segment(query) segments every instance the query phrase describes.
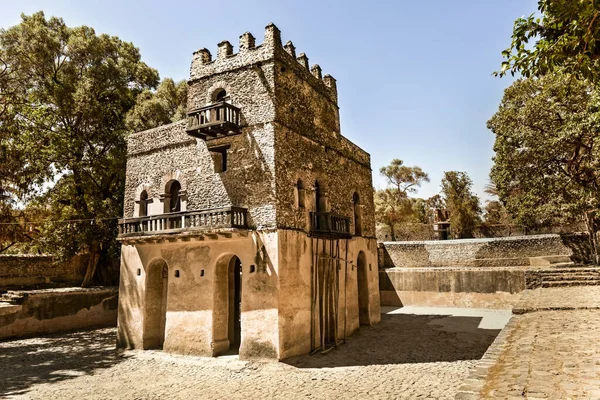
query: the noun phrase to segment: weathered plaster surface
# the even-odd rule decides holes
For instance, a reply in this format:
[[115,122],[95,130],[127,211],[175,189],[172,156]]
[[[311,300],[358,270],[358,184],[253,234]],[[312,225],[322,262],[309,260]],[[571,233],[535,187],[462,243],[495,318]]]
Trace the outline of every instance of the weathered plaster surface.
[[0,303],[0,339],[25,336],[98,326],[114,326],[117,318],[117,288],[92,288],[88,289],[76,288],[54,289],[27,291],[25,301],[20,305],[11,305],[4,303]]

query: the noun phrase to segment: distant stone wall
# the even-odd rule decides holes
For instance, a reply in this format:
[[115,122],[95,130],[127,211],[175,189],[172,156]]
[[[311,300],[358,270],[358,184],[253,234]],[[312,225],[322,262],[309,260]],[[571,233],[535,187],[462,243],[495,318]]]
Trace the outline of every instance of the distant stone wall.
[[516,266],[531,266],[531,258],[549,256],[565,256],[569,257],[574,254],[572,248],[566,245],[560,235],[555,234],[514,237],[452,240],[442,241],[400,242],[384,242],[379,244],[379,268],[412,268],[435,267],[493,267]]
[[80,285],[83,280],[87,258],[86,256],[76,256],[67,261],[60,261],[50,255],[0,255],[0,288],[22,287],[31,286],[53,284],[67,284]]
[[101,287],[97,288],[72,288],[37,290],[24,292],[17,291],[7,293],[13,298],[20,298],[18,302],[22,304],[0,303],[0,339],[19,337],[99,326],[116,326],[118,298],[118,289],[113,287]]

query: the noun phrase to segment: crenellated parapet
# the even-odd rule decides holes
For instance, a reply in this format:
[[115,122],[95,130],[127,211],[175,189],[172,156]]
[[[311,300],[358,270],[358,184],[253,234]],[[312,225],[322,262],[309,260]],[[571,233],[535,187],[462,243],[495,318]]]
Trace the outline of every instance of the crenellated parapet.
[[296,56],[296,49],[292,42],[288,40],[283,46],[280,31],[275,24],[271,23],[265,27],[263,43],[256,45],[256,39],[250,32],[246,32],[239,37],[239,51],[235,54],[233,45],[227,40],[220,42],[217,47],[216,57],[214,60],[210,50],[202,48],[193,53],[190,71],[190,82],[206,77],[240,68],[258,65],[276,59],[285,59],[289,62],[295,60],[307,74],[301,73],[303,77],[322,90],[337,104],[337,90],[334,78],[327,74],[323,76],[321,68],[318,64],[310,65],[308,57],[303,52]]

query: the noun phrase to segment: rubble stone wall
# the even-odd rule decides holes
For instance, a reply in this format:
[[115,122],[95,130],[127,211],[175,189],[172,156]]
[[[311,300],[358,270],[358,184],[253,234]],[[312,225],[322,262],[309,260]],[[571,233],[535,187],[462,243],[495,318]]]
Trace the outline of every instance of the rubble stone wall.
[[574,250],[564,244],[560,235],[556,234],[513,237],[477,239],[470,239],[439,241],[405,242],[384,242],[379,244],[379,268],[411,268],[434,267],[449,267],[453,266],[470,267],[529,266],[531,257],[554,256],[558,255],[571,256]]
[[0,288],[22,287],[39,285],[62,284],[72,284],[77,285],[81,284],[85,270],[85,263],[88,259],[84,256],[77,256],[65,261],[60,261],[50,255],[34,255],[19,254],[15,255],[0,255]]

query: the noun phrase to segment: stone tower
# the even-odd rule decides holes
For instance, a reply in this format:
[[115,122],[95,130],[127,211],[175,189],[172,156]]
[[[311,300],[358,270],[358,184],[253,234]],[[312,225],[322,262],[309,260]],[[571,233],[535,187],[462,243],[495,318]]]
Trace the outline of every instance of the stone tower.
[[336,81],[315,64],[310,68],[306,54],[297,55],[291,41],[282,46],[280,30],[270,23],[259,46],[250,32],[241,35],[237,54],[228,41],[220,42],[214,61],[207,48],[194,52],[190,71],[187,120],[130,135],[129,139],[124,219],[119,222],[122,245],[118,346],[134,348],[159,348],[178,353],[208,355],[238,352],[242,358],[265,357],[280,359],[336,345],[361,325],[379,322],[379,297],[372,181],[369,155],[340,134]]

